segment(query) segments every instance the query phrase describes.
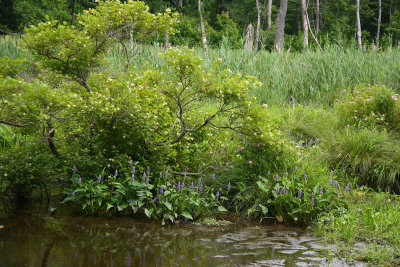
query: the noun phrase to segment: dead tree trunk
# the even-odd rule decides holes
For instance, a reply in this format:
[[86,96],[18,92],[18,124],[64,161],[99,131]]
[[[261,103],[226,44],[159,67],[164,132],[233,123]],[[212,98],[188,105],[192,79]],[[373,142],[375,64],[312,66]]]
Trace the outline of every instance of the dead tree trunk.
[[267,16],[267,29],[271,29],[272,23],[271,19],[272,11],[272,1],[274,0],[268,0]]
[[166,31],[165,36],[165,50],[166,52],[169,46],[169,35],[168,31]]
[[250,23],[247,28],[246,41],[245,46],[245,50],[248,51],[252,51],[253,47],[254,35],[254,28],[251,23]]
[[379,48],[380,36],[381,19],[382,11],[382,4],[381,0],[379,0],[379,10],[378,19],[377,32],[376,43],[378,48]]
[[201,0],[198,0],[198,8],[200,20],[200,24],[201,30],[202,40],[203,46],[206,52],[207,52],[208,48],[206,35],[205,26],[204,20],[202,14],[202,7]]
[[274,45],[275,47],[275,51],[279,52],[283,50],[284,48],[284,34],[285,24],[286,14],[287,12],[288,0],[281,0],[280,2],[280,6],[276,24],[276,29]]
[[307,13],[307,9],[306,0],[301,0],[302,16],[303,35],[303,48],[307,48],[308,46],[308,24]]
[[259,0],[256,0],[257,14],[257,22],[256,37],[255,48],[255,52],[257,53],[260,40],[260,35],[261,19],[261,10]]
[[360,0],[356,0],[356,9],[357,25],[357,36],[358,44],[360,48],[361,50],[362,48],[362,33],[361,29],[360,14]]

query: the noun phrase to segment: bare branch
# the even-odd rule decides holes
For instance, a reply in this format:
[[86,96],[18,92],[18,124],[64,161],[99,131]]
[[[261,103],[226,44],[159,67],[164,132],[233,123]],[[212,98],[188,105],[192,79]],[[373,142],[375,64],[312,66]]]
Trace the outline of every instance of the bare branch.
[[0,119],[0,123],[11,126],[16,127],[22,128],[23,127],[28,127],[32,125],[30,124],[20,124],[12,122],[1,120]]

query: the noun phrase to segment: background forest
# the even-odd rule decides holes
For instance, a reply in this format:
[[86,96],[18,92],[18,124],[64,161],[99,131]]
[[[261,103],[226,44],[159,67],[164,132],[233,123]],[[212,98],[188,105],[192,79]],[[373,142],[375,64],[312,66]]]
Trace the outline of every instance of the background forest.
[[[357,30],[356,1],[350,0],[288,0],[282,1],[274,0],[254,0],[228,1],[207,0],[202,2],[202,13],[205,23],[205,30],[209,44],[217,47],[225,37],[230,46],[234,48],[243,47],[245,42],[246,29],[250,23],[256,28],[258,24],[258,10],[260,17],[259,21],[260,27],[260,49],[273,50],[277,18],[281,3],[287,5],[285,24],[285,48],[294,51],[303,49],[303,25],[304,17],[301,11],[306,10],[311,30],[322,46],[333,44],[338,44],[343,47],[350,45],[356,40]],[[0,30],[2,34],[23,32],[24,27],[35,24],[48,18],[75,23],[75,15],[86,9],[97,6],[95,1],[83,0],[60,0],[52,1],[42,0],[38,1],[20,0],[1,0],[0,5]],[[399,40],[400,22],[400,2],[396,0],[361,0],[359,11],[363,45],[365,49],[372,49],[379,45],[388,46],[396,44]],[[171,44],[182,44],[192,46],[201,45],[200,20],[198,9],[198,1],[170,0],[146,0],[145,2],[153,13],[162,12],[169,8],[181,14],[180,21],[177,25],[178,33],[170,38]],[[155,36],[152,41],[164,42],[164,36]],[[316,47],[313,37],[309,34],[309,45]]]

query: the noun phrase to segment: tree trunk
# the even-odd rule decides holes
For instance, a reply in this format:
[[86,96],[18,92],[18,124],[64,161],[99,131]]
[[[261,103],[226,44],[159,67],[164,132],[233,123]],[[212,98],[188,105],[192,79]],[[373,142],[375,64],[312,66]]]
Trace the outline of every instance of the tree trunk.
[[381,0],[379,0],[379,12],[378,17],[377,34],[376,42],[378,49],[379,47],[380,35],[381,19],[382,8],[382,4]]
[[303,48],[307,48],[308,46],[308,24],[307,13],[307,9],[306,0],[301,0],[302,16],[303,35]]
[[73,0],[71,15],[71,24],[75,19],[75,14],[76,4],[76,0]]
[[47,141],[49,146],[52,153],[56,158],[60,158],[60,156],[56,147],[54,143],[55,130],[54,126],[49,122],[51,121],[47,121],[48,126],[49,130],[47,134]]
[[318,0],[316,0],[316,15],[315,34],[318,34],[320,30],[320,1]]
[[206,52],[207,52],[208,48],[206,34],[205,29],[205,25],[204,20],[202,15],[201,0],[198,0],[198,8],[200,20],[200,24],[201,30],[202,40],[203,46]]
[[360,19],[360,0],[356,0],[356,8],[357,24],[357,36],[358,44],[360,48],[361,50],[362,48],[362,38],[361,40],[362,35]]
[[393,11],[393,6],[394,0],[391,0],[390,2],[389,17],[389,29],[392,25],[392,21]]
[[272,8],[272,1],[274,0],[268,0],[268,4],[267,15],[268,19],[267,20],[267,29],[271,29],[272,21],[271,22]]
[[179,0],[179,7],[182,8],[183,4],[183,0]]
[[168,31],[166,31],[165,36],[165,50],[166,52],[169,46],[169,35]]
[[283,50],[284,48],[284,38],[285,20],[287,11],[288,1],[289,0],[281,0],[280,2],[280,6],[276,24],[276,29],[274,47],[275,45],[275,51],[279,52]]
[[260,40],[260,35],[261,19],[261,10],[259,0],[256,0],[257,12],[257,24],[256,35],[255,52],[257,53]]
[[254,33],[254,28],[251,23],[250,23],[247,28],[246,41],[245,46],[245,50],[248,51],[252,51],[253,47]]

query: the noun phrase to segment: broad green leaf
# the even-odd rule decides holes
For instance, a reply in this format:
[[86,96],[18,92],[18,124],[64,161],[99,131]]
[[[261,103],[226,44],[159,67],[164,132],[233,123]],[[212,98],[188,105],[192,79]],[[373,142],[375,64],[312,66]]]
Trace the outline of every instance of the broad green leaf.
[[172,206],[169,202],[165,202],[164,205],[170,210],[172,210]]
[[227,212],[226,208],[222,206],[218,206],[218,211],[223,212]]
[[146,216],[149,218],[151,218],[152,212],[153,214],[153,209],[148,210],[146,207],[145,212]]
[[193,220],[193,218],[191,214],[187,212],[182,212],[181,215],[186,218],[192,220]]
[[268,212],[268,208],[260,204],[259,205],[261,208],[264,215],[266,215]]

